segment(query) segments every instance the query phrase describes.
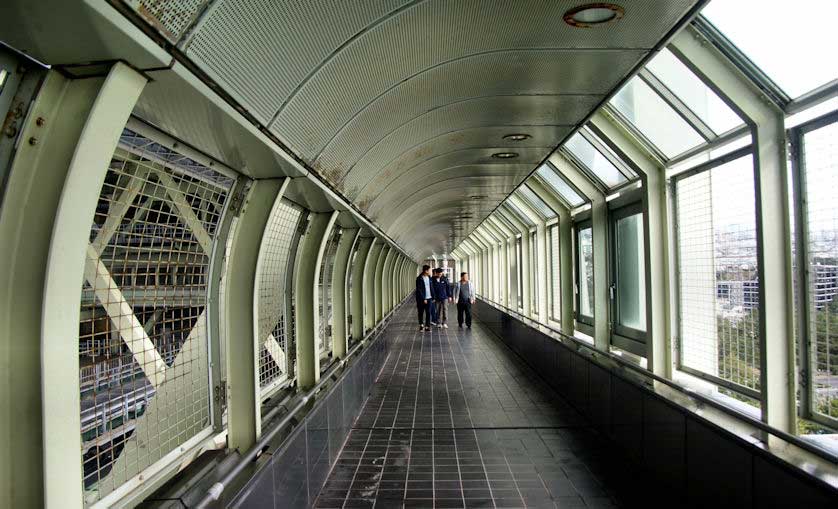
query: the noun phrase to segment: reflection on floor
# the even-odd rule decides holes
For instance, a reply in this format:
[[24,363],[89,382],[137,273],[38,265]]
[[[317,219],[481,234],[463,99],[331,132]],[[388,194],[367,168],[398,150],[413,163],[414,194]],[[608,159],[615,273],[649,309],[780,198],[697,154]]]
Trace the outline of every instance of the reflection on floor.
[[383,370],[316,503],[317,508],[396,507],[459,508],[470,507],[610,507],[631,505],[627,492],[639,489],[637,474],[608,450],[607,444],[585,422],[580,415],[477,321],[472,329],[435,329],[431,332],[416,332],[409,305],[390,324],[388,332],[398,332]]

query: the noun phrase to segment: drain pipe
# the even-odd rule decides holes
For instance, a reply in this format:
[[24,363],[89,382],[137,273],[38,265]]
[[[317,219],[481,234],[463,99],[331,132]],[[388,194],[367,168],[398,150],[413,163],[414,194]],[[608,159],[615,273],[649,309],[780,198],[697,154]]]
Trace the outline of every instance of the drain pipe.
[[[285,428],[291,421],[337,373],[345,367],[348,362],[362,347],[365,341],[379,334],[388,323],[393,314],[405,303],[407,297],[400,304],[384,317],[374,329],[360,342],[347,352],[346,358],[342,359],[311,389],[303,395],[298,403],[274,426],[261,437],[241,458],[234,467],[217,482],[210,487],[205,495],[195,506],[199,509],[204,509],[214,502],[220,499],[227,486],[257,458],[279,432]],[[279,411],[278,405],[265,416],[270,417]]]

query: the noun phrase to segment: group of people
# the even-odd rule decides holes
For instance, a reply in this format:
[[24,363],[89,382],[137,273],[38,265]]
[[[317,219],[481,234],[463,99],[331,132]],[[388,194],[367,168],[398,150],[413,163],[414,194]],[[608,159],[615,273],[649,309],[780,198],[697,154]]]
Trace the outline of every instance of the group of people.
[[475,294],[473,286],[469,280],[467,272],[461,272],[459,281],[452,287],[445,275],[443,268],[434,268],[432,274],[430,265],[423,265],[421,273],[417,276],[415,293],[420,331],[429,331],[432,325],[439,328],[448,328],[447,306],[449,302],[456,302],[458,324],[461,329],[464,324],[470,329],[472,322],[471,307],[474,302]]

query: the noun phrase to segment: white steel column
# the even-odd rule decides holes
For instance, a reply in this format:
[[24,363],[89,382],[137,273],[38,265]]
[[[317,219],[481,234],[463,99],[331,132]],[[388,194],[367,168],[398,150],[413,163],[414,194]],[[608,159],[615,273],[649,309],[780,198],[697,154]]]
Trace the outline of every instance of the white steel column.
[[0,475],[0,506],[81,507],[83,498],[81,453],[78,345],[79,302],[91,225],[104,178],[121,132],[147,80],[123,63],[114,64],[105,78],[70,80],[55,72],[49,72],[21,130],[17,151],[11,165],[0,221],[0,260],[3,264],[0,304],[0,359],[3,363],[0,426],[6,435],[2,463],[15,466]]
[[351,292],[351,308],[350,313],[352,317],[350,326],[352,335],[354,341],[359,341],[363,339],[365,330],[365,312],[364,312],[367,289],[364,272],[368,256],[376,239],[372,237],[360,237],[358,241],[358,250],[351,267],[353,284]]
[[364,324],[365,332],[373,327],[376,321],[375,318],[375,274],[379,256],[382,250],[382,241],[377,238],[374,240],[365,262],[363,273],[364,283],[364,297],[365,301],[364,312]]
[[298,387],[302,390],[309,390],[320,380],[320,356],[316,345],[319,332],[320,315],[317,311],[319,307],[319,298],[318,279],[326,245],[338,215],[337,211],[318,213],[310,213],[308,231],[301,239],[299,249],[301,250],[294,276],[295,292],[295,320]]
[[347,322],[348,310],[347,301],[348,297],[347,284],[350,269],[349,265],[350,257],[358,239],[360,228],[344,229],[339,241],[335,257],[331,283],[332,299],[332,314],[333,318],[332,335],[333,344],[332,349],[334,359],[341,359],[346,357],[348,333]]
[[373,325],[377,324],[383,317],[383,277],[385,265],[392,252],[392,248],[388,245],[384,245],[379,254],[377,262],[374,269],[374,287],[375,306],[374,321]]
[[254,180],[243,205],[235,231],[231,240],[227,269],[228,276],[225,286],[225,325],[228,429],[228,447],[242,451],[253,445],[261,432],[260,411],[258,356],[263,338],[258,338],[258,324],[255,320],[254,306],[256,301],[254,294],[258,257],[264,231],[275,202],[281,198],[291,179]]

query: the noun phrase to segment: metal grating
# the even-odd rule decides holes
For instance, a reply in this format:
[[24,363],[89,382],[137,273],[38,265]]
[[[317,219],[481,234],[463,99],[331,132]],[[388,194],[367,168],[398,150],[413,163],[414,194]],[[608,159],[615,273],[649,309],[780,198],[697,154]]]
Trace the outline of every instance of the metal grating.
[[206,329],[207,277],[214,236],[230,189],[208,168],[195,169],[162,163],[154,144],[127,130],[107,170],[91,229],[81,296],[81,321],[79,325],[79,352],[83,480],[87,502],[98,500],[206,428],[210,423],[210,397]]
[[838,395],[834,387],[834,381],[838,375],[838,306],[835,299],[838,292],[838,207],[838,124],[833,123],[804,133],[802,149],[806,186],[804,190],[806,219],[808,280],[808,307],[809,353],[811,370],[810,381],[812,385],[814,398],[813,411],[834,419],[838,419]]
[[326,245],[321,264],[318,285],[320,299],[319,300],[319,314],[320,318],[318,336],[318,350],[322,359],[331,356],[332,348],[331,338],[332,322],[332,273],[334,265],[337,248],[342,233],[340,227],[335,227],[333,232]]
[[[477,97],[519,95],[565,95],[571,101],[580,96],[591,96],[596,102],[613,87],[619,78],[629,72],[646,52],[637,50],[596,53],[549,49],[506,49],[497,52],[489,41],[483,44],[489,51],[470,55],[443,37],[423,46],[423,52],[435,44],[464,53],[461,57],[453,60],[441,59],[415,65],[396,76],[386,76],[398,65],[388,65],[379,72],[369,75],[353,95],[345,93],[349,84],[342,80],[357,81],[357,62],[351,70],[341,70],[338,77],[328,75],[325,68],[318,76],[323,78],[321,89],[302,90],[278,116],[271,128],[308,160],[318,159],[319,154],[341,153],[355,145],[369,147],[395,128],[417,116],[444,105]],[[585,114],[568,109],[565,116],[554,118],[564,125],[578,123]],[[317,122],[311,122],[312,110],[319,113]],[[504,17],[504,13],[496,11],[495,16]]]
[[[540,72],[533,67],[518,75],[518,82],[536,82],[543,84],[573,76],[567,90],[592,76],[600,79],[586,88],[610,90],[629,70],[618,65],[598,67],[600,62],[636,52],[638,48],[650,48],[683,13],[692,1],[671,2],[665,5],[647,2],[634,6],[630,16],[604,30],[577,30],[561,22],[561,14],[576,4],[571,0],[557,2],[464,0],[459,2],[421,2],[374,26],[323,64],[278,116],[276,132],[281,136],[289,136],[289,143],[306,157],[320,150],[311,140],[327,140],[341,129],[345,124],[394,85],[426,79],[442,88],[461,78],[471,79],[466,72],[458,72],[445,64],[470,59],[491,59],[493,53],[514,50],[544,50],[587,48],[619,48],[623,50],[578,53],[568,57],[574,71]],[[489,75],[489,79],[474,78],[474,82],[489,86],[496,80]],[[508,56],[499,60],[513,61],[528,57]],[[657,26],[650,30],[649,19],[654,19]],[[478,71],[489,66],[474,64]],[[456,43],[452,43],[451,34],[457,34]],[[415,98],[425,96],[404,95]]]
[[[583,115],[595,106],[595,99],[576,98],[572,101],[556,96],[505,96],[501,97],[481,97],[448,104],[412,118],[403,120],[397,126],[388,121],[390,129],[380,133],[374,141],[366,140],[361,146],[347,147],[342,160],[340,153],[332,151],[322,154],[315,163],[315,167],[330,170],[338,169],[334,175],[341,175],[369,152],[379,150],[395,157],[416,144],[418,140],[426,140],[452,130],[513,124],[524,125],[546,125],[555,124],[557,119],[577,115]],[[347,181],[340,184],[349,194],[362,184],[360,180],[356,183]],[[372,162],[376,167],[387,159]]]
[[286,380],[289,373],[289,340],[290,332],[286,324],[286,298],[288,285],[293,283],[290,275],[289,257],[295,236],[302,214],[302,208],[285,199],[280,199],[275,204],[263,234],[257,265],[257,275],[256,301],[259,348],[259,378],[262,397],[268,397],[271,390]]
[[165,36],[171,43],[177,43],[186,32],[204,6],[208,3],[208,0],[122,0],[128,5],[152,26]]
[[370,24],[402,5],[406,0],[386,0],[353,2],[276,0],[218,0],[187,48],[187,55],[242,101],[243,105],[263,123],[268,124],[281,106],[310,75],[339,48]]
[[[348,194],[347,198],[362,200],[374,197],[400,174],[408,169],[430,159],[464,149],[477,149],[491,147],[504,147],[508,150],[538,147],[549,147],[554,148],[558,140],[567,132],[567,128],[555,125],[522,126],[517,124],[507,126],[479,127],[445,132],[426,140],[416,140],[411,147],[396,147],[405,149],[402,153],[395,152],[389,144],[377,145],[363,156],[350,170],[344,180],[348,182],[357,182],[357,194]],[[525,140],[512,142],[504,140],[504,136],[524,130],[531,138]]]
[[683,367],[753,393],[760,389],[759,312],[759,281],[757,261],[755,186],[752,159],[749,155],[700,173],[679,179],[675,183],[677,231],[680,335],[680,362]]

